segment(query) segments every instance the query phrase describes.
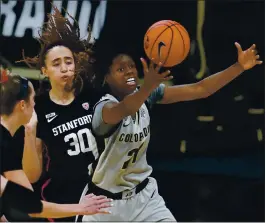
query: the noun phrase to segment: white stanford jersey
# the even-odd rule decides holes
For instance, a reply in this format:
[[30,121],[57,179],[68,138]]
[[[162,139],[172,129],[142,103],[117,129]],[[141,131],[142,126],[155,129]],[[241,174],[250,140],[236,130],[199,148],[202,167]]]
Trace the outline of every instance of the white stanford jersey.
[[145,104],[143,104],[135,115],[124,118],[119,124],[114,126],[105,124],[102,119],[102,109],[105,104],[109,102],[118,102],[118,100],[113,96],[109,94],[105,95],[95,106],[93,120],[93,129],[96,135],[104,137],[104,149],[100,156],[93,175],[92,182],[101,188],[109,191],[115,193],[131,189],[144,180],[152,173],[152,167],[148,165],[146,158],[146,153],[150,139],[150,118],[148,106],[162,99],[164,89],[164,85],[160,85],[151,95]]

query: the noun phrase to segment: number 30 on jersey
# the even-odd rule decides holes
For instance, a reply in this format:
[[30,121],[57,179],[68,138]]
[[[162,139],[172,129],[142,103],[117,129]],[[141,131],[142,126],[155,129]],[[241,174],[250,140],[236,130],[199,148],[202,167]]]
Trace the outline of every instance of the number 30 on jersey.
[[67,151],[68,155],[73,156],[79,155],[81,151],[83,153],[90,152],[91,150],[96,160],[98,157],[99,156],[97,146],[94,137],[89,129],[85,128],[80,130],[76,133],[71,133],[65,136],[64,139],[65,142],[70,142],[70,146],[75,147],[72,149],[68,149]]

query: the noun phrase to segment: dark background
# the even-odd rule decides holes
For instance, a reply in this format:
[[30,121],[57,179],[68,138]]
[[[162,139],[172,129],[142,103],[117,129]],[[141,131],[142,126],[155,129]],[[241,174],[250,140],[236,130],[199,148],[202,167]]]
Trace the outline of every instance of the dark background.
[[[156,105],[152,113],[152,137],[148,154],[148,160],[154,167],[153,175],[157,178],[160,192],[169,208],[173,213],[178,221],[264,221],[264,175],[264,135],[265,129],[264,114],[252,114],[248,113],[249,108],[264,109],[264,97],[265,69],[262,65],[244,73],[239,77],[214,95],[206,99],[169,105]],[[106,21],[100,37],[105,41],[127,51],[131,51],[134,57],[139,58],[144,55],[143,44],[143,38],[148,27],[157,21],[166,19],[178,21],[186,28],[190,35],[191,43],[195,48],[184,62],[171,70],[174,75],[174,84],[181,84],[197,82],[196,75],[200,67],[200,57],[196,39],[197,29],[197,1],[108,1]],[[222,70],[233,64],[237,59],[237,53],[233,42],[238,41],[244,49],[255,43],[263,61],[265,57],[264,1],[242,1],[205,1],[205,20],[203,28],[203,38],[208,68],[204,77]],[[28,55],[33,56],[38,52],[39,46],[36,40],[31,37],[31,30],[23,38],[7,37],[1,36],[0,47],[2,55],[12,63],[17,60],[21,59],[21,52],[24,47]],[[214,116],[214,121],[204,122],[198,120],[197,116]],[[18,15],[23,1],[16,6]],[[97,8],[98,2],[92,1],[93,9]],[[185,140],[185,148],[181,149],[181,145]],[[1,16],[1,30],[4,17]],[[67,6],[67,1],[63,1],[63,6]],[[257,133],[262,131],[262,139]]]

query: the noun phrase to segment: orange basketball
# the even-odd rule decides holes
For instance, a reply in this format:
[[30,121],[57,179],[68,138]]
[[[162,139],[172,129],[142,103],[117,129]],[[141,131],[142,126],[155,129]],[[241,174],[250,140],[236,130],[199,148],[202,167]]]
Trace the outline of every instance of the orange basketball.
[[157,64],[162,61],[164,67],[171,67],[181,63],[187,56],[189,52],[190,48],[190,38],[188,33],[186,29],[180,24],[174,21],[168,20],[163,20],[153,24],[147,31],[144,38],[144,48],[145,52],[149,59],[154,58],[154,62]]

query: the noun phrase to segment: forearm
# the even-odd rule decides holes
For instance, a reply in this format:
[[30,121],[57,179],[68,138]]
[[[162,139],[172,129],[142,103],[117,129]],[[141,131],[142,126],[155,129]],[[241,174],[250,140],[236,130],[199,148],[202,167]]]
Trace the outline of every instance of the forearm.
[[121,101],[118,103],[108,103],[104,106],[103,111],[102,113],[104,122],[108,124],[116,124],[126,117],[134,114],[138,111],[141,106],[147,99],[151,93],[153,91],[147,90],[146,86],[142,86],[138,91],[127,96]]
[[123,104],[123,109],[125,112],[125,117],[130,115],[134,115],[139,109],[142,105],[147,99],[151,93],[153,91],[151,90],[146,90],[148,89],[144,86],[143,86],[141,87],[140,87],[139,91],[136,92],[132,94],[127,96],[123,99],[121,103]]
[[22,165],[23,163],[23,169],[27,176],[30,182],[32,183],[36,182],[39,178],[41,174],[42,170],[42,157],[39,157],[36,146],[36,128],[33,130],[27,130],[25,127],[25,139],[23,156],[23,160]]
[[212,75],[206,78],[199,82],[198,81],[199,85],[203,88],[203,90],[207,92],[207,95],[211,95],[223,87],[241,74],[244,70],[239,63],[236,63],[234,64],[228,68],[222,71]]
[[75,216],[75,215],[79,214],[78,209],[79,204],[59,204],[42,201],[43,205],[43,211],[40,213],[30,214],[31,217],[44,218],[58,218]]

